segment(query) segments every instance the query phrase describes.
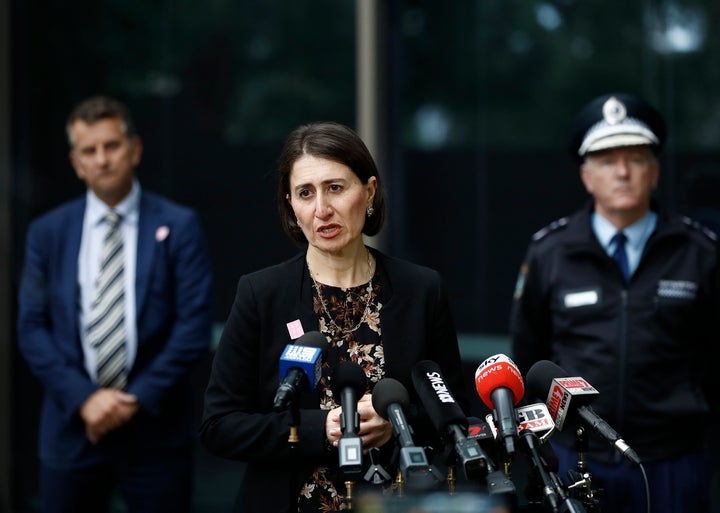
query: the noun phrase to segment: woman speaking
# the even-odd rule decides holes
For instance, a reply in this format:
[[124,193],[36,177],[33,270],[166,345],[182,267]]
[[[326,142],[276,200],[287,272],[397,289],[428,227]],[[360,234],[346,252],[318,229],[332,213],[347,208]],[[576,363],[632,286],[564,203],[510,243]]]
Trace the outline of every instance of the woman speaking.
[[[376,448],[380,462],[393,475],[392,425],[372,409],[371,393],[375,384],[384,377],[393,377],[412,391],[411,371],[416,362],[427,359],[439,363],[455,397],[466,407],[456,332],[439,273],[428,268],[393,258],[367,246],[362,237],[378,234],[385,219],[385,199],[379,172],[365,144],[354,131],[338,123],[320,122],[299,127],[288,136],[279,159],[278,205],[283,229],[303,250],[288,261],[242,276],[216,353],[206,393],[200,436],[204,445],[212,454],[248,463],[235,509],[244,513],[337,511],[345,508],[345,487],[339,471],[337,445],[342,434],[340,398],[333,394],[333,370],[344,361],[356,362],[368,377],[365,392],[358,397],[359,435],[364,453]],[[299,397],[297,413],[276,410],[272,405],[279,384],[279,361],[287,344],[309,331],[319,331],[329,343],[322,364],[322,377],[312,393],[307,390]],[[438,434],[430,433],[429,422],[418,422],[423,409],[413,407],[408,414],[419,446],[435,442]],[[297,429],[298,443],[288,443],[291,424]]]

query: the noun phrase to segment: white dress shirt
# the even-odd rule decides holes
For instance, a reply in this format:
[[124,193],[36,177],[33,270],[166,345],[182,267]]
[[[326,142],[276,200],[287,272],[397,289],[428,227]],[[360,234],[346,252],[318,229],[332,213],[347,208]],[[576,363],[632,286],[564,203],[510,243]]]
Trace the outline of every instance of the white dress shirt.
[[[96,380],[96,348],[91,347],[86,340],[86,322],[95,294],[95,286],[99,273],[101,263],[103,242],[107,231],[107,225],[103,219],[110,208],[88,189],[81,242],[78,261],[78,283],[80,291],[80,302],[78,311],[81,342],[84,355],[85,368],[92,379]],[[135,180],[131,191],[114,209],[121,217],[120,227],[122,232],[125,264],[124,272],[125,286],[125,320],[127,340],[127,370],[131,370],[137,351],[136,307],[135,288],[139,202],[141,191],[139,183]]]

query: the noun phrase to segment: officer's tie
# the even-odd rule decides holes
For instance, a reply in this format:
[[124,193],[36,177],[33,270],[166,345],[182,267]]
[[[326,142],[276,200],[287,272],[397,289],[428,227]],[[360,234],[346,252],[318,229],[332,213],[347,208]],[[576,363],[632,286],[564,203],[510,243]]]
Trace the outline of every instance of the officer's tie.
[[628,260],[625,246],[627,238],[622,231],[618,231],[613,237],[611,241],[615,246],[612,257],[617,263],[621,271],[626,282],[629,282],[630,274]]
[[122,234],[120,227],[120,216],[112,210],[104,218],[109,226],[103,245],[101,263],[96,288],[96,295],[90,309],[86,334],[88,343],[97,349],[97,382],[99,386],[123,389],[126,385],[126,366],[127,356],[125,318],[124,271],[124,258]]

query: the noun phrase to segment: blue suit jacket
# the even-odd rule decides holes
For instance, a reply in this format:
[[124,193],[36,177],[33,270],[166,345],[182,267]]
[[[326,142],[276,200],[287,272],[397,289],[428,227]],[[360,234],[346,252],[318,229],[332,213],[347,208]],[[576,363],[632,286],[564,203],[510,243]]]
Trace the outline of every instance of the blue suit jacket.
[[[129,375],[127,392],[137,396],[142,408],[128,424],[108,435],[95,447],[88,442],[78,408],[97,389],[84,368],[78,321],[79,286],[78,281],[78,259],[86,201],[84,197],[64,204],[34,221],[28,230],[24,265],[19,294],[18,339],[21,352],[45,390],[40,425],[40,456],[43,461],[56,465],[71,466],[90,464],[135,449],[189,446],[194,435],[189,379],[192,367],[209,348],[212,319],[211,294],[211,270],[206,241],[194,211],[142,190],[139,209],[136,279],[136,300],[138,345],[136,359]],[[169,235],[161,241],[156,235],[157,229],[163,226],[169,227]]]

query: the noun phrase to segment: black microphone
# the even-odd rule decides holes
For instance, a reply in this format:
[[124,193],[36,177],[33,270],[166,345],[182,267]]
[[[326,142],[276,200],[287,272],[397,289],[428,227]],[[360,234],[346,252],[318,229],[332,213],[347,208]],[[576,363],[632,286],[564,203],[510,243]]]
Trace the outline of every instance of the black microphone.
[[467,438],[468,426],[468,420],[463,411],[456,402],[444,380],[441,370],[438,364],[432,361],[426,360],[417,363],[412,372],[412,380],[416,391],[434,427],[444,438],[449,437],[453,440],[456,456],[466,478],[471,479],[486,476],[489,470],[489,458],[476,440]]
[[335,397],[340,399],[340,404],[342,409],[341,420],[341,428],[342,434],[338,443],[339,459],[339,468],[345,480],[356,480],[362,477],[362,441],[358,433],[360,421],[357,406],[358,400],[365,392],[367,388],[367,377],[364,371],[357,363],[350,361],[343,361],[335,368],[331,381],[331,389]]
[[569,419],[579,418],[583,423],[592,428],[605,439],[621,454],[634,464],[640,465],[641,461],[638,455],[628,445],[613,428],[590,408],[589,404],[600,393],[583,378],[579,377],[568,377],[566,371],[552,361],[543,360],[535,363],[529,370],[526,377],[529,391],[538,398],[546,397],[546,403],[557,429],[562,431],[565,422]]
[[[508,475],[502,470],[494,468],[491,460],[487,459],[488,473],[486,480],[489,495],[497,495],[509,498],[511,504],[516,502],[515,497],[517,493],[515,485]],[[484,420],[477,417],[468,417],[469,426],[467,438],[471,440],[495,440],[496,436],[496,428],[488,420]],[[492,419],[492,413],[488,416]]]
[[314,391],[322,375],[322,361],[329,345],[326,337],[318,331],[310,331],[297,338],[294,344],[288,344],[280,357],[279,370],[279,376],[283,376],[274,398],[273,407],[274,411],[282,411],[288,406],[301,390]]
[[445,478],[434,468],[429,464],[424,449],[420,447],[416,447],[413,441],[411,428],[406,419],[404,411],[409,405],[409,393],[403,384],[392,378],[383,378],[375,386],[372,393],[372,404],[376,412],[382,417],[391,422],[396,439],[400,449],[400,470],[407,486],[412,489],[421,490],[427,490],[434,487]]

